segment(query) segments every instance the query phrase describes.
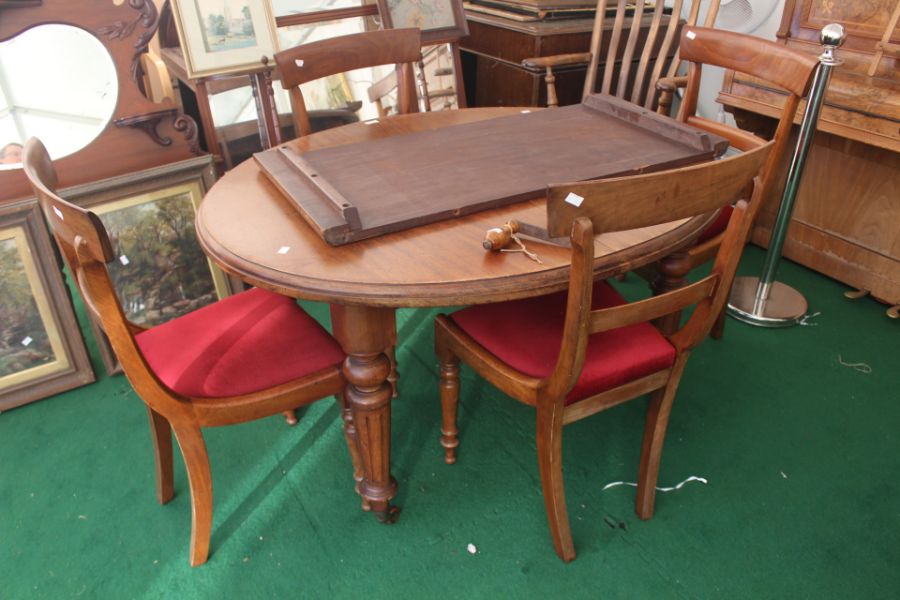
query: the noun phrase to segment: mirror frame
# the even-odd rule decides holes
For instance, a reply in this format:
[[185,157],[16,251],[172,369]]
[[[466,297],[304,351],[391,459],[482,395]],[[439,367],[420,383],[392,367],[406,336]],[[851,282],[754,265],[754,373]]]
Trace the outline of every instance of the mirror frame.
[[[60,176],[59,188],[87,183],[171,163],[202,154],[197,138],[197,127],[193,119],[183,114],[171,98],[156,104],[143,95],[140,61],[158,27],[159,13],[153,0],[126,0],[117,6],[110,0],[0,0],[0,41],[5,41],[31,28],[48,23],[65,24],[80,28],[97,38],[109,52],[115,67],[118,84],[118,98],[111,120],[95,139],[80,150],[54,161]],[[0,203],[34,195],[21,169],[0,170]]]

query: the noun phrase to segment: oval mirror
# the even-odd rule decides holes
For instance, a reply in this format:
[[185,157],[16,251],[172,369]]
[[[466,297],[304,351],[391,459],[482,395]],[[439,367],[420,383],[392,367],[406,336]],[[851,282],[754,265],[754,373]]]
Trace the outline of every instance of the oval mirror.
[[103,44],[87,31],[70,25],[46,24],[32,28],[0,44],[0,168],[20,168],[20,145],[31,136],[40,137],[53,159],[64,157],[85,147],[103,131],[113,114],[116,105],[118,85],[114,62]]

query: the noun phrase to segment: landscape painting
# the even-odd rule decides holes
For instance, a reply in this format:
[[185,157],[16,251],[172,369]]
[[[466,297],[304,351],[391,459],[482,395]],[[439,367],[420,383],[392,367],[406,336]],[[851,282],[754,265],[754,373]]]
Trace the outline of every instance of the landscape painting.
[[269,63],[277,49],[277,38],[275,21],[269,0],[170,0],[188,77],[192,79],[270,69]]
[[65,353],[60,351],[58,334],[47,299],[44,295],[31,254],[22,228],[0,229],[0,333],[0,390],[59,369],[67,368]]
[[197,183],[177,185],[173,187],[102,205],[94,208],[108,232],[116,258],[109,266],[110,275],[127,317],[138,325],[153,326],[172,319],[218,300],[216,281],[209,262],[197,242],[194,223],[196,206],[202,193]]
[[195,0],[203,34],[204,45],[207,51],[211,53],[249,47],[257,45],[257,41],[249,4],[249,0]]

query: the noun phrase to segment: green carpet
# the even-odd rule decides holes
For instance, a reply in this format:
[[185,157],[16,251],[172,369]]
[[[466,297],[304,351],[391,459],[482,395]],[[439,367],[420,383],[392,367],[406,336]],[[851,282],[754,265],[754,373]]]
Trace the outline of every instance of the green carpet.
[[[724,341],[705,341],[690,361],[674,408],[658,485],[671,487],[693,475],[707,479],[658,496],[654,519],[642,523],[633,512],[634,487],[601,488],[611,481],[635,481],[644,401],[628,403],[566,428],[564,445],[567,498],[578,559],[565,566],[553,552],[544,513],[534,449],[533,413],[463,370],[459,463],[445,466],[439,441],[439,409],[431,311],[399,311],[401,396],[393,405],[393,472],[401,487],[396,500],[403,510],[399,523],[387,527],[359,509],[338,411],[331,400],[309,407],[293,429],[280,418],[206,431],[216,493],[210,563],[192,570],[187,561],[191,509],[183,467],[176,459],[175,500],[163,507],[155,501],[152,454],[145,410],[123,377],[99,377],[98,383],[0,414],[0,598],[442,598],[900,598],[900,423],[898,357],[900,323],[884,317],[884,307],[871,300],[847,301],[843,285],[784,261],[778,278],[803,291],[817,315],[807,325],[778,330],[758,329],[729,320]],[[741,266],[743,273],[758,274],[763,252],[750,247]],[[306,304],[311,312],[327,321],[327,306]],[[645,285],[633,277],[623,285],[629,295]],[[96,372],[103,373],[93,341],[89,340]],[[869,365],[867,372],[840,363]]]

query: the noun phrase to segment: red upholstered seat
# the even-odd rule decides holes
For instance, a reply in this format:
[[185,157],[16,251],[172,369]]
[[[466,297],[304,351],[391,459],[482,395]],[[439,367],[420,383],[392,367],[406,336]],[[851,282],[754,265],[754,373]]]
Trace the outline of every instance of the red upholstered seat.
[[345,355],[329,333],[299,307],[293,299],[256,288],[240,293],[138,334],[135,338],[152,370],[169,388],[181,394],[194,397],[221,397],[251,393],[296,379],[341,362]]
[[[549,376],[555,365],[561,345],[566,307],[566,293],[493,304],[472,306],[453,313],[451,319],[492,354],[520,372],[540,378]],[[674,365],[675,349],[649,322],[632,325],[595,334],[589,338],[584,367],[581,375],[565,401],[569,404]],[[607,282],[603,281],[593,285],[592,310],[627,303]]]
[[720,210],[717,217],[701,234],[698,238],[696,243],[699,244],[708,240],[723,232],[726,228],[733,212],[734,207],[730,205],[727,205]]

